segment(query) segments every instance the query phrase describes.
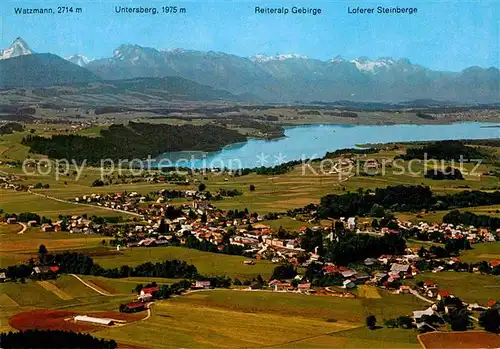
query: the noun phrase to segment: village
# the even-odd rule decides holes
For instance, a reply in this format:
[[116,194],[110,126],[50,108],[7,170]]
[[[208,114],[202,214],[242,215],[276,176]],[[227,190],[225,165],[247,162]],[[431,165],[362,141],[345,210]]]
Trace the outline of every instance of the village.
[[[473,311],[499,308],[499,304],[492,300],[486,304],[469,304],[431,282],[411,282],[416,276],[425,271],[434,273],[449,272],[467,272],[498,275],[500,270],[500,260],[473,264],[462,263],[458,253],[446,251],[442,248],[407,247],[403,254],[383,254],[376,256],[371,255],[355,265],[341,266],[329,261],[317,251],[324,246],[308,247],[305,241],[315,236],[325,245],[338,241],[339,235],[347,233],[377,237],[393,236],[434,239],[444,242],[455,241],[465,241],[469,246],[478,243],[493,243],[500,239],[500,230],[492,231],[482,228],[444,223],[413,223],[392,218],[387,226],[374,226],[366,221],[360,222],[353,216],[325,223],[314,218],[314,210],[293,218],[304,223],[297,231],[275,230],[266,223],[285,217],[288,213],[267,215],[235,210],[224,211],[217,208],[196,191],[160,190],[146,197],[136,192],[100,195],[92,194],[75,198],[75,202],[81,202],[134,212],[141,215],[120,224],[113,224],[99,217],[76,216],[62,217],[54,222],[27,214],[18,216],[5,214],[0,220],[8,224],[22,223],[30,227],[39,227],[44,233],[97,234],[113,238],[107,243],[119,253],[128,249],[169,246],[182,246],[214,252],[240,255],[248,258],[243,262],[249,269],[261,260],[268,260],[277,265],[272,279],[234,280],[232,287],[236,290],[300,293],[311,296],[326,296],[355,298],[359,296],[359,290],[366,287],[383,289],[395,294],[411,294],[430,304],[426,310],[416,309],[410,317],[413,325],[423,331],[433,330],[439,325],[441,314],[447,314],[452,308]],[[156,299],[159,289],[156,285],[140,289],[136,300],[123,305],[120,310],[124,312],[134,312],[148,309],[148,304]],[[209,281],[198,280],[183,290],[179,294],[215,288]],[[33,268],[33,276],[38,277],[43,273],[55,276],[57,266],[47,267],[38,266]],[[170,198],[189,198],[192,202],[175,206],[167,203]],[[76,321],[93,321],[88,318],[75,318]],[[0,276],[1,281],[8,281],[3,272]]]

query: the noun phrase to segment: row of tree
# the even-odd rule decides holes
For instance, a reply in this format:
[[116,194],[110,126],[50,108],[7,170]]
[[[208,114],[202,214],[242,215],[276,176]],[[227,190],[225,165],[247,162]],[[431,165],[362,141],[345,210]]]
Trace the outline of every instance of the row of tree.
[[[155,263],[147,262],[134,267],[124,265],[118,268],[114,268],[106,269],[95,263],[91,257],[82,253],[68,252],[53,255],[49,254],[44,251],[39,251],[39,259],[44,264],[59,265],[59,272],[64,273],[100,276],[111,278],[138,277],[188,278],[195,278],[200,276],[195,266],[179,260],[169,260]],[[7,277],[15,280],[29,277],[33,271],[34,263],[32,259],[26,264],[16,264],[0,270],[6,272]]]
[[419,159],[455,160],[456,161],[465,160],[463,161],[472,160],[476,160],[488,158],[488,156],[481,148],[468,146],[463,141],[453,140],[446,140],[442,141],[439,141],[426,144],[421,147],[409,147],[406,152],[406,154],[401,156],[404,160]]
[[442,210],[451,208],[470,207],[484,205],[491,205],[500,204],[500,191],[491,192],[473,191],[464,191],[454,194],[434,195],[430,188],[425,186],[415,186],[399,185],[397,186],[389,186],[385,188],[378,188],[374,191],[368,190],[364,192],[360,191],[355,193],[351,192],[339,195],[335,194],[327,195],[321,198],[320,204],[317,210],[317,215],[321,218],[325,218],[332,217],[336,218],[350,216],[365,216],[373,211],[374,205],[386,210],[399,211],[410,211],[417,212],[423,210]]
[[[30,212],[24,212],[19,214],[11,213],[5,213],[4,216],[5,221],[9,218],[14,218],[19,222],[28,223],[26,222],[32,221],[36,221],[38,225],[39,224],[47,223],[51,223],[51,219],[44,217],[40,217],[38,214]],[[2,212],[1,208],[0,212]]]
[[0,333],[0,339],[1,347],[6,349],[15,348],[84,348],[107,349],[112,349],[117,348],[117,343],[113,340],[108,340],[94,337],[89,334],[71,332],[67,331],[53,330],[27,330],[27,331]]
[[380,237],[363,234],[356,234],[344,230],[342,224],[342,228],[337,227],[332,233],[336,237],[330,242],[325,244],[322,232],[306,229],[301,240],[301,247],[307,252],[315,252],[327,261],[340,265],[345,265],[371,257],[378,257],[383,254],[403,254],[406,248],[406,240],[399,234],[386,234]]
[[481,227],[488,228],[492,230],[500,229],[500,218],[486,215],[478,215],[471,212],[461,212],[458,210],[453,210],[446,214],[443,218],[443,223],[450,223],[456,225],[471,225],[477,227]]

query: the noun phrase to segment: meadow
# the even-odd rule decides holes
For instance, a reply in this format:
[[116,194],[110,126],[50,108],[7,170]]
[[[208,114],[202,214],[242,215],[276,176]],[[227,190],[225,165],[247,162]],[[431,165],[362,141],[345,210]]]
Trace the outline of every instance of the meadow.
[[53,219],[57,219],[61,215],[78,215],[87,214],[89,217],[93,215],[106,217],[115,216],[129,217],[131,216],[120,212],[102,209],[97,206],[85,206],[74,203],[60,202],[26,192],[0,189],[0,208],[7,213],[14,213],[31,212]]
[[[100,331],[95,334],[107,338],[114,338],[122,342],[134,345],[146,344],[152,348],[168,347],[211,348],[237,348],[260,347],[286,348],[303,347],[331,348],[341,344],[347,348],[400,347],[410,348],[419,347],[415,332],[396,329],[385,329],[370,331],[364,328],[364,315],[373,312],[379,317],[400,315],[422,305],[410,296],[396,296],[384,295],[379,305],[365,299],[350,299],[257,291],[216,290],[204,292],[198,292],[164,301],[156,302],[153,308],[153,315],[149,320],[129,325],[126,331],[117,328]],[[381,315],[382,306],[398,308]],[[351,338],[359,333],[356,339]]]
[[479,262],[484,260],[489,262],[495,260],[500,260],[500,242],[492,242],[475,244],[471,245],[472,249],[470,250],[461,251],[460,255],[460,259],[464,262]]
[[[331,348],[340,345],[350,348],[404,347],[408,348],[419,347],[415,331],[395,329],[365,330],[364,325],[365,314],[374,313],[381,322],[384,316],[404,315],[408,311],[423,306],[411,296],[396,296],[385,294],[378,303],[365,299],[346,299],[324,296],[311,296],[295,294],[258,291],[215,290],[204,292],[199,292],[156,303],[153,308],[153,315],[149,320],[128,326],[124,332],[120,327],[97,332],[99,336],[137,345],[147,343],[148,347],[232,348],[264,347],[283,348],[305,347],[318,348]],[[382,310],[385,308],[395,308],[391,310]]]
[[[367,315],[374,314],[379,324],[388,319],[410,314],[415,310],[427,308],[427,304],[412,295],[395,295],[378,289],[378,298],[373,298],[373,292],[358,292],[367,296],[353,299],[262,291],[250,291],[242,289],[225,290],[220,289],[193,293],[156,302],[152,307],[152,317],[123,326],[103,329],[93,333],[99,337],[116,339],[121,344],[152,348],[238,348],[261,347],[286,348],[329,348],[342,346],[348,348],[419,348],[416,331],[411,330],[380,328],[371,332],[365,327],[364,320]],[[91,281],[111,291],[111,296],[100,296],[69,275],[48,282],[71,297],[71,300],[61,300],[56,293],[49,291],[36,282],[28,281],[24,284],[5,283],[0,285],[0,308],[2,312],[0,319],[0,329],[9,330],[8,319],[16,313],[36,308],[58,309],[82,313],[101,311],[116,311],[120,303],[135,299],[132,289],[137,282],[146,283],[150,281],[169,284],[175,280],[140,278],[112,279],[88,276],[80,276],[86,281]]]
[[[23,235],[15,232],[3,232],[0,230],[1,237],[0,248],[0,267],[5,267],[20,262],[25,261],[31,257],[37,257],[38,249],[41,244],[45,245],[49,252],[60,252],[68,250],[76,250],[83,249],[92,252],[95,248],[102,249],[102,240],[108,241],[109,238],[97,235],[75,234],[71,234],[67,232],[50,233],[46,233],[37,228],[29,228]],[[17,225],[11,225],[8,227],[20,227]],[[107,251],[109,249],[103,248]]]
[[[396,329],[384,329],[369,331],[364,328],[364,318],[369,314],[375,314],[380,323],[384,319],[406,314],[425,305],[410,295],[392,295],[382,290],[378,299],[368,298],[346,299],[327,296],[314,296],[264,291],[241,290],[216,290],[197,292],[161,301],[156,301],[152,308],[152,316],[147,320],[97,331],[94,335],[105,338],[112,338],[120,343],[151,348],[176,348],[180,347],[199,348],[225,348],[274,347],[278,348],[309,347],[328,348],[341,344],[348,348],[361,347],[416,347],[416,332]],[[35,281],[27,280],[25,284],[17,283],[0,283],[0,329],[9,330],[8,319],[17,313],[35,309],[60,309],[84,314],[99,311],[117,311],[119,304],[135,299],[132,289],[136,282],[146,283],[153,280],[145,278],[107,279],[99,277],[80,276],[85,280],[118,292],[106,297],[98,294],[69,275],[64,275],[55,280],[45,281],[54,287],[52,292]],[[60,290],[72,299],[63,300],[58,295]],[[170,283],[176,280],[164,279],[154,279],[159,283]]]
[[[290,172],[279,175],[258,175],[254,173],[243,176],[218,175],[210,173],[192,176],[190,184],[181,186],[167,183],[141,183],[113,184],[101,187],[90,187],[93,181],[101,177],[101,172],[99,168],[84,167],[80,177],[73,175],[74,167],[68,175],[57,178],[54,170],[48,174],[24,174],[21,168],[0,167],[0,170],[19,175],[21,184],[32,185],[38,183],[49,184],[49,189],[37,189],[36,192],[66,200],[72,200],[77,196],[94,193],[113,193],[126,191],[130,192],[135,191],[144,194],[161,189],[196,189],[199,183],[203,182],[208,190],[214,193],[219,189],[237,189],[242,192],[242,196],[237,196],[217,202],[217,206],[222,209],[247,209],[261,213],[280,212],[318,202],[321,197],[327,194],[375,188],[401,184],[430,186],[432,190],[438,193],[450,193],[462,190],[466,188],[475,189],[495,188],[498,184],[498,178],[491,176],[480,176],[473,174],[465,174],[465,179],[461,181],[445,180],[438,181],[424,178],[423,174],[426,164],[414,164],[412,170],[416,172],[421,171],[420,175],[408,173],[399,174],[397,168],[386,166],[384,175],[374,176],[355,175],[349,178],[325,171],[321,171],[320,163],[312,162],[312,170],[298,165]],[[8,200],[0,200],[0,207],[5,207],[10,210],[27,210],[31,207],[49,216],[60,211],[91,211],[92,209],[67,203],[55,202],[49,203],[45,198],[26,197],[27,193],[7,192]],[[369,157],[381,162],[390,160],[404,152],[404,145],[394,150],[383,150]],[[482,164],[476,171],[480,173],[488,172],[494,168],[491,164]],[[476,208],[477,212],[496,213],[497,207]],[[99,209],[96,205],[95,212],[105,216],[116,213]],[[427,219],[441,218],[446,212],[438,212],[435,217],[430,212]],[[403,213],[402,217],[409,219],[417,219],[416,215],[411,213]],[[470,173],[475,165],[466,163],[463,168]],[[250,185],[255,185],[255,191],[250,191]],[[123,174],[130,173],[125,168]]]
[[473,274],[465,272],[459,272],[447,271],[449,272],[431,273],[429,272],[417,275],[411,284],[421,281],[426,281],[428,280],[437,283],[440,291],[447,291],[468,303],[478,303],[485,306],[489,300],[498,300],[500,293],[500,276]]
[[85,275],[81,275],[80,277],[87,282],[91,284],[101,290],[112,295],[128,295],[135,294],[135,287],[139,284],[146,285],[150,283],[155,282],[159,285],[169,285],[181,281],[181,279],[173,279],[150,277],[132,277],[116,279],[95,276]]
[[239,256],[233,256],[225,254],[218,254],[181,247],[159,247],[147,248],[143,247],[133,248],[129,248],[118,254],[99,256],[93,257],[97,263],[106,268],[112,268],[124,265],[135,266],[149,261],[154,263],[166,260],[178,259],[186,262],[195,265],[199,273],[203,275],[225,275],[234,278],[239,278],[242,280],[251,279],[260,275],[265,278],[269,278],[276,265],[266,260],[256,261],[255,265],[247,265],[243,263],[247,258]]

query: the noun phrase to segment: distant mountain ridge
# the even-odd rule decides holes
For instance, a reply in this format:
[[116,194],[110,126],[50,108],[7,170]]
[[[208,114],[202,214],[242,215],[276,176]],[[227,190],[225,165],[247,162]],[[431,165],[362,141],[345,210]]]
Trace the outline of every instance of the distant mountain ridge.
[[447,72],[435,71],[412,63],[407,59],[396,59],[384,57],[374,60],[365,57],[349,60],[338,56],[327,61],[323,61],[296,54],[284,54],[273,56],[258,55],[251,57],[242,57],[221,52],[207,52],[181,49],[169,50],[162,50],[134,45],[122,45],[114,51],[113,57],[92,61],[85,67],[105,79],[117,79],[144,76],[156,77],[167,76],[179,76],[237,94],[250,93],[266,101],[289,102],[300,101],[309,102],[315,100],[332,101],[346,99],[357,101],[372,101],[395,102],[406,100],[431,98],[435,99],[474,103],[486,103],[500,101],[500,76],[498,68],[486,68],[472,67],[459,72]]
[[74,54],[74,55],[67,57],[64,58],[69,61],[71,61],[70,62],[80,66],[83,67],[88,64],[91,60],[85,56],[77,54]]
[[[356,101],[389,102],[431,98],[436,100],[472,103],[494,103],[500,101],[500,73],[498,68],[471,67],[459,72],[435,71],[413,63],[406,59],[394,59],[386,56],[373,60],[366,57],[360,57],[356,59],[345,59],[340,56],[324,61],[297,54],[282,54],[273,56],[257,55],[250,57],[242,57],[222,52],[187,50],[183,49],[163,50],[135,45],[122,45],[114,50],[111,57],[91,61],[79,54],[68,57],[68,61],[86,70],[96,78],[106,80],[116,80],[145,77],[158,78],[173,76],[181,77],[218,90],[226,90],[233,94],[255,96],[264,102],[299,102],[349,100]],[[2,51],[33,54],[19,37],[16,49]]]

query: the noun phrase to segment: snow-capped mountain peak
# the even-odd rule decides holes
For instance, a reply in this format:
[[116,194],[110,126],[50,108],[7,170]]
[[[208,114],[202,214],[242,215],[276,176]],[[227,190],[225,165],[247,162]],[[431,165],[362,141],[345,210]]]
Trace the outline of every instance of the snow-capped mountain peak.
[[377,70],[381,68],[387,68],[394,64],[394,61],[390,58],[380,58],[376,60],[371,60],[367,57],[360,57],[358,58],[350,61],[350,62],[355,64],[359,71],[364,71],[373,73]]
[[29,55],[33,53],[33,52],[29,47],[27,43],[20,37],[19,37],[14,40],[14,41],[8,48],[4,50],[0,50],[0,59],[7,59],[24,55]]
[[279,60],[277,61],[283,61],[289,59],[308,59],[308,57],[303,55],[293,53],[291,54],[280,54],[273,56],[269,56],[261,54],[256,55],[249,58],[254,62],[266,62]]
[[334,63],[346,62],[344,61],[346,60],[341,57],[343,56],[338,55],[333,58],[329,60],[329,62]]
[[89,59],[85,56],[77,54],[74,54],[74,55],[67,57],[64,58],[69,61],[82,67],[83,67],[88,64],[91,60]]

